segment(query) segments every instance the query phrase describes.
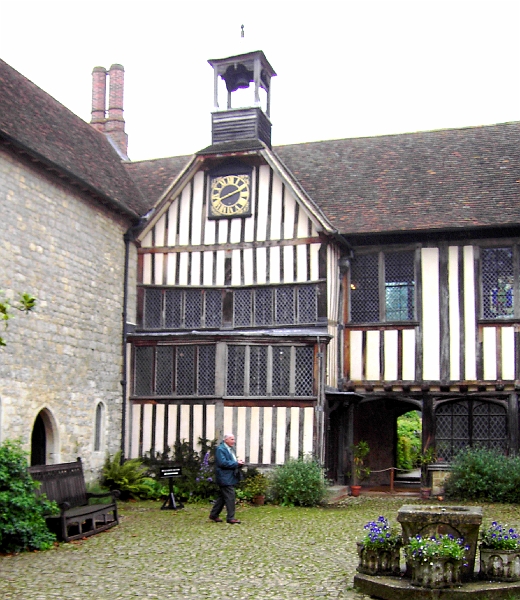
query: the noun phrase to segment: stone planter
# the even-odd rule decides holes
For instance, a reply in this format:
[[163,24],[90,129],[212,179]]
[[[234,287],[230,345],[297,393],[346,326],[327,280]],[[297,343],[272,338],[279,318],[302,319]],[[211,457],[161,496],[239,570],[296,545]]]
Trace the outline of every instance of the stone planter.
[[411,562],[411,585],[435,589],[450,587],[461,584],[461,571],[462,561],[449,558],[438,558],[430,561]]
[[358,572],[370,575],[400,575],[400,552],[401,544],[389,550],[379,549],[366,549],[362,543],[358,542],[357,547],[359,558],[359,564],[357,568]]
[[516,550],[501,550],[480,547],[480,568],[479,577],[482,579],[507,582],[520,581],[520,551]]

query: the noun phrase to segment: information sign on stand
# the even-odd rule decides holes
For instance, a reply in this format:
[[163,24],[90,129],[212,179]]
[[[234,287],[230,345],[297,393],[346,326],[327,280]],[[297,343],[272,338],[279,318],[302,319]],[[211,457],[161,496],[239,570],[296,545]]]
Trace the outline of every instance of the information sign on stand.
[[169,494],[167,498],[163,504],[160,510],[176,510],[180,508],[185,508],[181,502],[176,502],[174,494],[173,479],[176,478],[180,478],[182,475],[182,467],[170,467],[166,468],[160,469],[160,479],[169,479]]

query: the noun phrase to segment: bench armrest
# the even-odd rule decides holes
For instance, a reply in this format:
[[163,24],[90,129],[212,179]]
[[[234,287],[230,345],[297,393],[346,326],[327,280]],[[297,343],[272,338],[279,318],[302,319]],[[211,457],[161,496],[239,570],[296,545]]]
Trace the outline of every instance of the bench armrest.
[[119,498],[120,496],[120,491],[118,490],[114,490],[102,493],[97,493],[87,492],[87,500],[91,498],[100,498],[105,497],[112,496],[114,500]]
[[61,511],[63,512],[71,508],[71,504],[68,502],[63,502],[58,505]]

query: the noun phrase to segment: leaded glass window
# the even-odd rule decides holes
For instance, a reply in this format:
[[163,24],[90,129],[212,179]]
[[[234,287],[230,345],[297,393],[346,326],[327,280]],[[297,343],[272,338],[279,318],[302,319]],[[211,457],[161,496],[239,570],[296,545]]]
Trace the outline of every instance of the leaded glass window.
[[482,307],[482,316],[484,319],[507,318],[513,316],[514,312],[514,284],[513,261],[513,253],[512,248],[483,248],[481,252]]
[[371,254],[360,254],[352,260],[350,279],[350,321],[356,323],[389,322],[414,320],[415,316],[415,251],[399,251],[397,252],[379,252]]
[[474,399],[442,404],[436,411],[436,448],[438,458],[449,461],[462,449],[468,447],[479,447],[494,448],[505,454],[507,447],[507,411],[504,407],[496,403]]

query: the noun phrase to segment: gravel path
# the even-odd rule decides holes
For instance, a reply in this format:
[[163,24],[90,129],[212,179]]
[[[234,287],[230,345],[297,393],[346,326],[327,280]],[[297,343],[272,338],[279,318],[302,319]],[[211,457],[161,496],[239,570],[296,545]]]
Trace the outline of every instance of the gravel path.
[[[361,497],[344,501],[341,506],[311,509],[272,506],[239,508],[236,516],[242,520],[242,525],[215,524],[208,520],[209,506],[189,505],[178,511],[160,510],[161,503],[148,502],[121,504],[121,525],[82,541],[59,545],[50,551],[0,556],[0,599],[5,600],[47,600],[55,598],[77,600],[108,600],[132,598],[181,599],[283,599],[335,598],[361,600],[368,598],[352,589],[352,583],[357,564],[356,543],[364,524],[382,514],[394,522],[400,505],[415,501],[410,499]],[[485,512],[492,519],[505,520],[516,527],[518,507],[487,505]]]

